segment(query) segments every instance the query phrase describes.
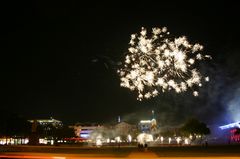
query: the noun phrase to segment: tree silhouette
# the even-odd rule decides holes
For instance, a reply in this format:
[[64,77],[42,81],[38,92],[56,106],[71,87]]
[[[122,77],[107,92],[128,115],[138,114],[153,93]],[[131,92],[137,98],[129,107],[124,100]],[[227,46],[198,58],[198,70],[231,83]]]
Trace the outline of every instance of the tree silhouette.
[[196,139],[197,136],[200,136],[202,142],[203,137],[206,135],[210,134],[210,130],[205,123],[201,122],[198,120],[194,118],[190,118],[192,119],[187,120],[185,124],[180,128],[181,131],[183,136],[189,137],[191,134],[192,138],[192,141]]

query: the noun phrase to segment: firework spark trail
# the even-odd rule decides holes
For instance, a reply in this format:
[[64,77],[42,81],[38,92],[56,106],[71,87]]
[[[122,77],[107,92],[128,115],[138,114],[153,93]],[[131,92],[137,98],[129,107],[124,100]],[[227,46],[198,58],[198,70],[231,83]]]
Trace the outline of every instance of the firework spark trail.
[[144,98],[149,98],[157,96],[160,92],[164,92],[169,90],[173,90],[178,93],[187,91],[190,87],[193,91],[193,95],[198,97],[198,92],[196,91],[196,87],[201,87],[204,80],[207,82],[209,81],[209,77],[203,77],[197,69],[197,64],[201,61],[207,59],[211,59],[211,56],[202,54],[203,46],[199,44],[190,44],[185,36],[183,36],[176,38],[171,37],[166,27],[161,28],[152,28],[152,34],[150,38],[147,37],[147,30],[144,28],[142,28],[140,34],[132,34],[129,44],[128,52],[125,57],[124,65],[117,71],[120,77],[121,83],[120,85],[134,91],[138,91],[138,100],[142,100]]

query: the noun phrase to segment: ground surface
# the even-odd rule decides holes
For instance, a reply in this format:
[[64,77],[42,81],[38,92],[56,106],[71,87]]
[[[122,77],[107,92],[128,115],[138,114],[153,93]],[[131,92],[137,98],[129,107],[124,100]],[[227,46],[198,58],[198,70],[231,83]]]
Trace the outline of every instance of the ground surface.
[[101,159],[105,158],[110,159],[119,158],[117,159],[124,158],[144,158],[148,159],[148,158],[177,159],[181,159],[185,158],[190,159],[194,158],[195,159],[240,159],[240,145],[236,145],[232,146],[210,146],[206,147],[196,146],[191,146],[185,147],[175,146],[167,147],[169,146],[155,147],[151,147],[147,149],[139,149],[135,147],[104,147],[100,148],[92,147],[84,147],[62,146],[0,146],[0,158],[15,158],[22,159],[20,158],[37,159],[88,159],[92,158]]

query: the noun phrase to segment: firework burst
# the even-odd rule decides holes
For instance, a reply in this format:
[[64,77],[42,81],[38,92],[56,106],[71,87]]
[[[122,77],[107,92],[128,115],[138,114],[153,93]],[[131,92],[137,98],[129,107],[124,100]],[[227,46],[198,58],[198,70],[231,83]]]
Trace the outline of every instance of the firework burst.
[[157,96],[161,92],[172,90],[178,93],[187,91],[190,87],[193,92],[193,96],[198,96],[198,92],[195,89],[202,86],[203,81],[209,81],[209,77],[203,77],[197,69],[199,62],[206,59],[212,59],[209,55],[202,55],[203,46],[199,44],[190,44],[185,36],[175,38],[171,36],[166,27],[161,28],[153,28],[151,37],[147,37],[147,30],[144,28],[142,28],[140,34],[132,34],[131,39],[129,43],[130,47],[128,49],[123,66],[117,71],[120,77],[121,83],[120,85],[123,87],[129,88],[130,90],[138,92],[138,100],[142,100],[144,98],[149,98]]

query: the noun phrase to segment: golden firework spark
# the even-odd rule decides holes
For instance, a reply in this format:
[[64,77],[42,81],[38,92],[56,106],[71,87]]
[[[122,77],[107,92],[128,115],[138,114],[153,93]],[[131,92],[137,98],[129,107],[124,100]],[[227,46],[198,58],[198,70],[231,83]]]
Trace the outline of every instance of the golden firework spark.
[[134,91],[138,91],[138,100],[142,100],[144,98],[149,98],[157,96],[160,92],[164,92],[169,90],[173,90],[178,93],[186,91],[190,87],[193,91],[193,95],[198,97],[198,92],[193,88],[196,86],[200,87],[204,78],[207,83],[209,81],[209,77],[202,78],[202,76],[198,70],[197,71],[196,65],[199,61],[207,59],[211,59],[211,56],[202,54],[203,46],[199,44],[190,44],[185,36],[183,36],[176,38],[172,38],[166,27],[161,28],[153,28],[151,37],[147,37],[147,30],[144,28],[142,28],[140,34],[132,34],[129,44],[128,52],[125,58],[124,66],[117,71],[120,76],[121,84],[122,87],[126,87]]

